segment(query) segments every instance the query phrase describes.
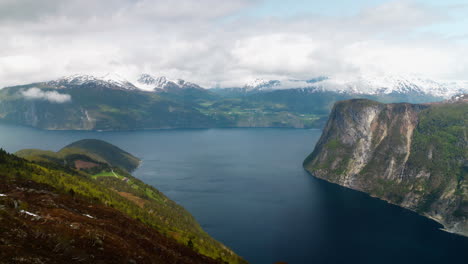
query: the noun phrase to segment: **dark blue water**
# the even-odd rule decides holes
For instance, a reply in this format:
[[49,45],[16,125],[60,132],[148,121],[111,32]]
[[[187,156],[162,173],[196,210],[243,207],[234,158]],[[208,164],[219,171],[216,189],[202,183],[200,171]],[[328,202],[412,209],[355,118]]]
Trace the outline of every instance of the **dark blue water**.
[[301,165],[302,161],[312,150],[321,132],[316,130],[272,129],[238,129],[182,130],[127,132],[50,132],[21,127],[0,125],[0,146],[12,152],[24,148],[38,148],[56,150],[76,140],[86,138],[99,138],[113,143],[143,159],[144,163],[135,175],[146,182],[153,185],[189,210],[197,219],[207,232],[233,249],[252,263],[264,264],[285,261],[289,263],[465,263],[468,259],[468,239],[441,231],[437,223],[411,212],[369,197],[364,194],[318,180],[304,172]]

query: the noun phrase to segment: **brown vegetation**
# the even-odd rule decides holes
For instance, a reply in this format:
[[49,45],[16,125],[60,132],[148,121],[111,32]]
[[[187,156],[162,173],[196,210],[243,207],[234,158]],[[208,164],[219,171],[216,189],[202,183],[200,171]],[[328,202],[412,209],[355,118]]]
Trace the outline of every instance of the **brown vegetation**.
[[86,169],[94,168],[99,166],[101,165],[91,162],[89,162],[81,160],[75,160],[74,163],[75,168],[79,170]]
[[77,197],[72,191],[68,194],[58,194],[52,187],[30,181],[21,181],[5,182],[1,181],[0,186],[0,252],[0,263],[120,263],[219,263],[214,260],[201,255],[169,238],[136,220],[130,218],[110,207],[85,201]]

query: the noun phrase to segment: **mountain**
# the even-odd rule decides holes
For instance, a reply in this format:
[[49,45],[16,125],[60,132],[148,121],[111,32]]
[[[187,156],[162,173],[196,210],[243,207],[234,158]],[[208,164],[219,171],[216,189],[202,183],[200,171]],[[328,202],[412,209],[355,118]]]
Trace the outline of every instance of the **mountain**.
[[384,76],[360,76],[353,80],[347,81],[337,80],[329,78],[321,82],[315,83],[320,87],[333,91],[360,94],[378,95],[399,94],[408,94],[430,96],[444,98],[449,98],[454,95],[468,92],[468,82],[464,81],[452,82],[442,81],[438,81],[410,76],[399,76],[388,75]]
[[[3,197],[25,197],[24,204],[10,208],[9,215],[13,217],[12,224],[23,221],[21,214],[26,214],[32,222],[26,222],[33,235],[39,232],[41,240],[51,239],[46,245],[64,247],[65,255],[78,254],[79,258],[92,258],[96,243],[92,239],[93,235],[98,236],[100,241],[97,247],[103,247],[102,251],[112,255],[144,256],[147,260],[140,263],[153,263],[152,256],[157,260],[170,253],[174,262],[195,263],[204,263],[204,255],[207,262],[214,263],[218,260],[233,263],[246,263],[229,249],[205,233],[190,213],[153,187],[146,184],[131,175],[119,161],[131,164],[130,169],[134,168],[138,159],[117,147],[103,141],[95,140],[81,140],[65,147],[58,152],[38,150],[21,150],[14,156],[1,151],[0,156],[0,186],[9,185],[1,190],[4,196],[0,197],[1,204]],[[28,184],[34,187],[32,191],[21,189],[10,189],[9,184]],[[23,250],[38,255],[45,252],[48,248],[26,248]],[[12,238],[10,243],[18,249],[19,242],[27,244],[30,242]],[[192,261],[184,255],[199,257],[199,261]],[[55,200],[67,207],[61,210]],[[26,193],[38,194],[35,199]],[[48,238],[46,234],[59,234]],[[84,231],[94,229],[97,233]],[[52,201],[45,199],[50,194]],[[109,224],[109,228],[98,227]],[[155,263],[168,263],[163,260]],[[48,190],[45,195],[41,189]],[[41,234],[42,224],[45,231]],[[165,248],[165,244],[170,244],[169,248]],[[0,214],[3,208],[0,203]],[[105,253],[98,256],[105,257]]]
[[82,78],[63,79],[59,81],[46,82],[10,87],[0,90],[0,119],[4,121],[51,130],[121,130],[175,128],[200,128],[213,126],[217,122],[213,118],[202,113],[189,104],[179,103],[154,92],[150,92],[118,86],[113,82],[104,82],[95,78],[81,76]]
[[270,103],[244,102],[238,98],[225,98],[207,89],[200,88],[187,82],[179,81],[176,88],[172,84],[153,91],[145,91],[138,89],[128,89],[122,86],[116,86],[115,82],[103,84],[101,79],[82,75],[81,78],[68,78],[57,81],[45,82],[9,87],[0,90],[0,120],[7,122],[51,130],[123,130],[146,129],[189,128],[235,127],[311,127],[318,118],[314,115],[290,112],[286,106]]
[[[318,92],[333,92],[354,95],[376,95],[405,94],[429,96],[441,98],[449,98],[454,95],[468,92],[468,81],[439,81],[412,76],[390,75],[361,75],[346,79],[321,76],[304,80],[295,79],[275,80],[255,79],[240,87],[224,88],[217,88],[212,90],[219,91],[226,91],[248,93],[267,92],[280,89],[306,89]],[[152,90],[157,92],[190,89],[206,90],[197,84],[180,79],[171,80],[164,76],[156,77],[150,74],[141,74],[134,83],[116,73],[109,73],[100,77],[88,75],[72,75],[44,83],[49,87],[60,88],[72,86],[91,86],[131,90],[139,89],[144,90]]]
[[219,96],[226,98],[239,98],[250,101],[257,100],[270,103],[283,104],[290,110],[300,114],[305,114],[310,113],[311,107],[320,111],[313,114],[323,114],[327,115],[336,101],[355,98],[364,98],[386,103],[399,102],[419,103],[434,102],[449,98],[457,94],[462,94],[468,91],[468,81],[436,81],[409,76],[369,76],[356,77],[349,80],[322,76],[303,80],[296,79],[274,80],[269,80],[257,79],[240,87],[210,89]]
[[269,90],[274,89],[280,86],[281,84],[281,82],[277,80],[271,80],[267,81],[263,79],[257,79],[253,81],[246,84],[243,88],[247,90],[248,91],[254,91]]
[[242,87],[232,88],[205,89],[196,84],[182,80],[170,80],[164,77],[155,77],[149,74],[142,74],[135,83],[130,82],[115,73],[99,77],[84,75],[75,75],[51,81],[8,87],[0,90],[0,121],[52,130],[125,130],[148,129],[191,128],[263,127],[322,128],[335,101],[357,98],[365,98],[387,103],[398,102],[421,103],[438,101],[455,92],[463,89],[463,82],[452,83],[445,85],[412,80],[392,79],[385,82],[370,78],[356,83],[347,82],[341,83],[331,78],[319,77],[306,80],[267,81],[259,79]]
[[468,105],[467,94],[440,103],[422,104],[399,103],[395,104],[385,104],[363,99],[348,100],[336,103],[331,113],[322,135],[313,152],[304,162],[305,169],[315,176],[333,183],[361,191],[414,211],[440,222],[447,230],[468,236],[468,195],[466,177],[468,173],[468,142],[467,137]]
[[378,96],[393,95],[428,96],[440,98],[449,98],[454,95],[468,92],[468,81],[437,81],[411,76],[406,76],[386,75],[382,76],[363,75],[348,79],[333,78],[322,76],[305,80],[290,79],[281,81],[277,80],[269,80],[257,79],[243,86],[243,88],[230,88],[232,89],[245,92],[250,92],[269,91],[281,89],[289,90],[290,89],[304,89],[317,92],[332,92],[351,95],[359,95]]
[[107,74],[101,77],[97,77],[89,75],[74,75],[68,76],[55,80],[44,83],[47,86],[55,88],[66,88],[72,86],[100,87],[112,89],[134,90],[139,89],[130,82],[124,78],[117,74]]
[[137,85],[142,88],[149,88],[155,91],[162,90],[166,91],[182,89],[203,89],[199,85],[189,82],[187,82],[181,79],[174,80],[170,80],[164,76],[160,77],[155,77],[149,74],[142,74],[137,80]]
[[218,96],[210,91],[209,89],[205,89],[196,84],[179,79],[175,80],[170,80],[165,77],[154,77],[148,74],[142,74],[137,81],[139,87],[143,89],[146,87],[153,91],[157,94],[161,96],[170,100],[173,100],[184,105],[190,105],[196,107],[201,103],[218,99]]

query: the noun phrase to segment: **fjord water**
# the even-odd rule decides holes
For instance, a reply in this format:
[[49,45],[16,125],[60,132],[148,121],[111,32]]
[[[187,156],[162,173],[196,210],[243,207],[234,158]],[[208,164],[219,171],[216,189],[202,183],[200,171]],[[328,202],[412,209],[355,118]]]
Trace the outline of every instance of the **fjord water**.
[[440,225],[416,214],[354,191],[313,178],[304,171],[301,164],[303,160],[312,150],[322,131],[317,130],[275,129],[229,129],[110,132],[44,131],[24,127],[0,125],[0,147],[12,152],[25,148],[36,148],[56,150],[74,141],[85,138],[95,138],[105,140],[134,154],[143,160],[142,166],[134,173],[137,177],[154,186],[190,211],[210,235],[224,243],[252,263],[266,264],[281,261],[292,263],[460,263],[468,260],[468,239],[438,230]]

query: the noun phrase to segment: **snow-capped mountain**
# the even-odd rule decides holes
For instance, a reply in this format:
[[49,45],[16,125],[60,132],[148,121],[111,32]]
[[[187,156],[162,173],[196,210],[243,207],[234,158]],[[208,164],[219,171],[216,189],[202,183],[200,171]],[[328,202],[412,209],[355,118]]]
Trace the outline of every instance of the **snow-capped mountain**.
[[369,94],[373,95],[378,94],[420,94],[438,97],[448,98],[454,95],[466,92],[468,88],[468,82],[451,82],[437,81],[416,77],[394,76],[384,76],[380,77],[370,76],[360,76],[360,77],[350,81],[339,80],[331,78],[314,84],[326,90],[357,94]]
[[[382,95],[394,94],[423,95],[427,95],[444,98],[449,98],[455,95],[460,94],[468,93],[468,81],[438,81],[416,77],[408,76],[369,76],[363,75],[350,79],[343,79],[330,77],[318,77],[305,80],[289,79],[281,80],[274,80],[256,79],[239,88],[230,88],[242,92],[266,92],[277,89],[305,89],[309,92],[315,92],[326,91],[349,94]],[[159,77],[155,77],[149,74],[142,74],[133,82],[130,81],[117,74],[107,74],[100,77],[89,75],[73,75],[61,78],[53,81],[47,82],[48,85],[58,88],[66,87],[72,85],[90,85],[114,89],[166,91],[192,88],[193,89],[203,89],[199,85],[179,79],[175,80],[171,80],[163,76]]]
[[141,74],[136,80],[132,82],[118,74],[110,73],[99,77],[91,75],[83,75],[77,74],[63,77],[46,83],[49,86],[57,88],[64,88],[70,86],[81,86],[83,85],[101,87],[113,89],[138,90],[155,91],[161,90],[180,89],[194,88],[195,89],[204,89],[195,83],[187,82],[181,79],[171,80],[163,76],[159,77],[155,77],[149,74]]
[[281,81],[275,80],[266,81],[262,79],[258,79],[245,85],[244,88],[248,91],[265,91],[277,89],[305,89],[311,92],[329,91],[340,93],[355,94],[378,95],[398,94],[421,95],[428,95],[436,97],[449,98],[454,95],[468,92],[468,81],[437,81],[415,77],[391,76],[359,76],[359,77],[347,80],[335,78],[321,77],[314,78],[307,80],[302,80],[290,79]]
[[202,89],[199,85],[189,82],[187,82],[181,79],[174,80],[170,80],[163,76],[159,77],[155,77],[149,74],[142,74],[137,80],[137,86],[143,89],[154,89],[152,90],[160,89],[164,90],[173,89],[185,89],[189,88]]
[[72,75],[61,78],[51,81],[46,84],[57,88],[61,88],[72,85],[76,86],[87,85],[91,85],[114,89],[136,90],[138,88],[127,80],[121,76],[117,74],[107,74],[103,76],[99,77],[94,76],[90,75],[76,75]]
[[269,90],[277,88],[281,85],[281,82],[277,80],[268,80],[260,79],[256,79],[244,85],[244,89],[252,91],[253,90],[261,91],[262,90]]

